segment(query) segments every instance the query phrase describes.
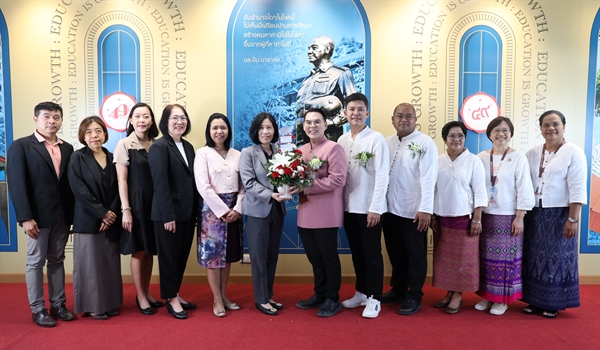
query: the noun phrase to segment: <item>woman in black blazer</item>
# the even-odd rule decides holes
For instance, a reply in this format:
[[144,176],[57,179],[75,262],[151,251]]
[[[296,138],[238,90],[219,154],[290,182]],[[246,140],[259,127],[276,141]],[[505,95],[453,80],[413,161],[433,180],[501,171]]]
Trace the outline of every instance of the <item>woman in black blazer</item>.
[[151,217],[153,221],[158,254],[161,298],[165,299],[168,312],[178,319],[187,319],[187,310],[196,308],[195,304],[186,302],[178,295],[193,239],[199,197],[196,190],[193,171],[193,167],[195,155],[193,146],[182,138],[190,132],[191,126],[187,112],[180,104],[169,105],[164,109],[159,124],[159,128],[163,136],[151,146],[148,158],[154,189],[152,204]]
[[102,146],[108,139],[107,129],[103,121],[97,115],[83,119],[79,128],[79,141],[87,146],[73,153],[69,161],[68,176],[70,185],[75,197],[75,206],[73,228],[74,233],[73,257],[74,261],[73,276],[75,312],[101,320],[118,315],[117,308],[122,304],[123,296],[119,248],[120,222],[118,215],[120,206],[116,173],[112,154]]

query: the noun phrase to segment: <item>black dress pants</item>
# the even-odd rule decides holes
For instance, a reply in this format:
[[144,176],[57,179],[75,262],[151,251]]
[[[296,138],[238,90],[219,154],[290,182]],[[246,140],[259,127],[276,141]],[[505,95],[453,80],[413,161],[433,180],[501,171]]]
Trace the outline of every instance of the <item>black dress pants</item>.
[[193,241],[195,224],[195,220],[190,220],[186,221],[176,221],[176,232],[165,231],[163,222],[154,221],[154,228],[157,246],[160,280],[160,293],[162,299],[175,298],[180,288]]
[[427,230],[421,231],[417,229],[418,225],[413,218],[405,218],[389,213],[384,213],[384,220],[383,229],[387,252],[392,266],[391,286],[394,293],[399,295],[406,296],[406,299],[421,300],[423,295],[422,289],[426,278],[427,270]]
[[309,229],[298,227],[298,231],[303,244],[306,255],[313,268],[314,280],[314,289],[316,296],[320,299],[330,299],[336,302],[339,302],[339,292],[341,285],[341,266],[337,249],[337,228]]
[[380,221],[375,227],[367,228],[367,214],[359,214],[344,212],[344,227],[348,240],[352,255],[352,259],[356,277],[356,290],[364,294],[368,297],[373,296],[374,299],[381,300],[383,285],[383,258],[381,252],[381,231],[383,216]]

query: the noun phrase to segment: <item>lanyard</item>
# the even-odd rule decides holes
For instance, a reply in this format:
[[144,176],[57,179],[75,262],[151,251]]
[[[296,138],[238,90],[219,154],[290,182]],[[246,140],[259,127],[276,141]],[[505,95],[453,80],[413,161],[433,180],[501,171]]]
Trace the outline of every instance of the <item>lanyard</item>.
[[564,143],[566,143],[563,138],[563,140],[559,145],[555,152],[552,152],[548,159],[548,160],[546,165],[544,165],[544,161],[546,149],[546,144],[543,145],[543,148],[540,161],[539,169],[539,173],[538,177],[541,178],[546,166],[555,156]]
[[[492,147],[490,154],[490,171],[491,179],[490,179],[492,188],[496,184],[497,180],[497,173],[495,176],[494,174],[493,159],[494,151]],[[502,162],[505,158],[510,147],[507,147],[507,148],[504,152],[501,158],[500,163],[498,167],[498,172],[499,174],[500,167],[502,163]]]

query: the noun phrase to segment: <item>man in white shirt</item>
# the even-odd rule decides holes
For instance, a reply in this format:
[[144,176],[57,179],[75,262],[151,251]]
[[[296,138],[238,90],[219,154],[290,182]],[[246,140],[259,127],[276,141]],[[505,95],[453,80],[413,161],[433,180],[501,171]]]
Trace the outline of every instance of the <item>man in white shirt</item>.
[[390,179],[386,197],[388,210],[384,217],[383,229],[387,252],[392,266],[391,289],[382,296],[382,302],[402,302],[398,313],[404,315],[412,315],[421,308],[422,290],[427,271],[427,232],[433,210],[435,185],[438,171],[438,152],[434,142],[430,137],[416,130],[416,115],[414,107],[407,103],[401,103],[393,110],[392,123],[397,133],[386,138],[390,159]]
[[356,276],[356,293],[352,298],[342,302],[342,306],[349,308],[365,306],[362,316],[368,318],[375,318],[379,315],[383,281],[383,260],[381,252],[381,215],[386,212],[385,192],[388,185],[389,156],[385,141],[381,134],[370,129],[365,123],[368,116],[368,101],[365,95],[357,92],[348,96],[344,101],[345,109],[345,115],[350,125],[350,131],[339,138],[338,142],[344,149],[348,162],[348,171],[344,193],[344,226],[352,254],[352,258]]

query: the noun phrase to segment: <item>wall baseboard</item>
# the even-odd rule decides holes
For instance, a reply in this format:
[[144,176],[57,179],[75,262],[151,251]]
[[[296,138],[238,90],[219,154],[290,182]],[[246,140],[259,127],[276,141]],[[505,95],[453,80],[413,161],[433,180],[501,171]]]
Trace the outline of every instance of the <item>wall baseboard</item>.
[[[275,284],[313,284],[313,275],[280,275],[275,278]],[[0,283],[25,283],[25,273],[4,273],[0,275]],[[200,274],[186,274],[183,279],[183,284],[208,284],[206,275]],[[229,284],[252,284],[251,275],[231,275],[229,279]],[[589,275],[587,276],[579,276],[580,284],[585,285],[600,285],[600,275]],[[351,275],[342,276],[342,283],[355,284],[355,276]],[[133,283],[132,275],[123,275],[123,283]],[[390,281],[390,274],[384,277],[384,291],[386,291]],[[159,284],[159,275],[153,275],[150,282],[154,284]],[[65,279],[66,283],[72,283],[72,274],[66,274]],[[432,276],[428,275],[425,282],[427,284],[431,284]],[[44,276],[46,282],[46,276]]]

